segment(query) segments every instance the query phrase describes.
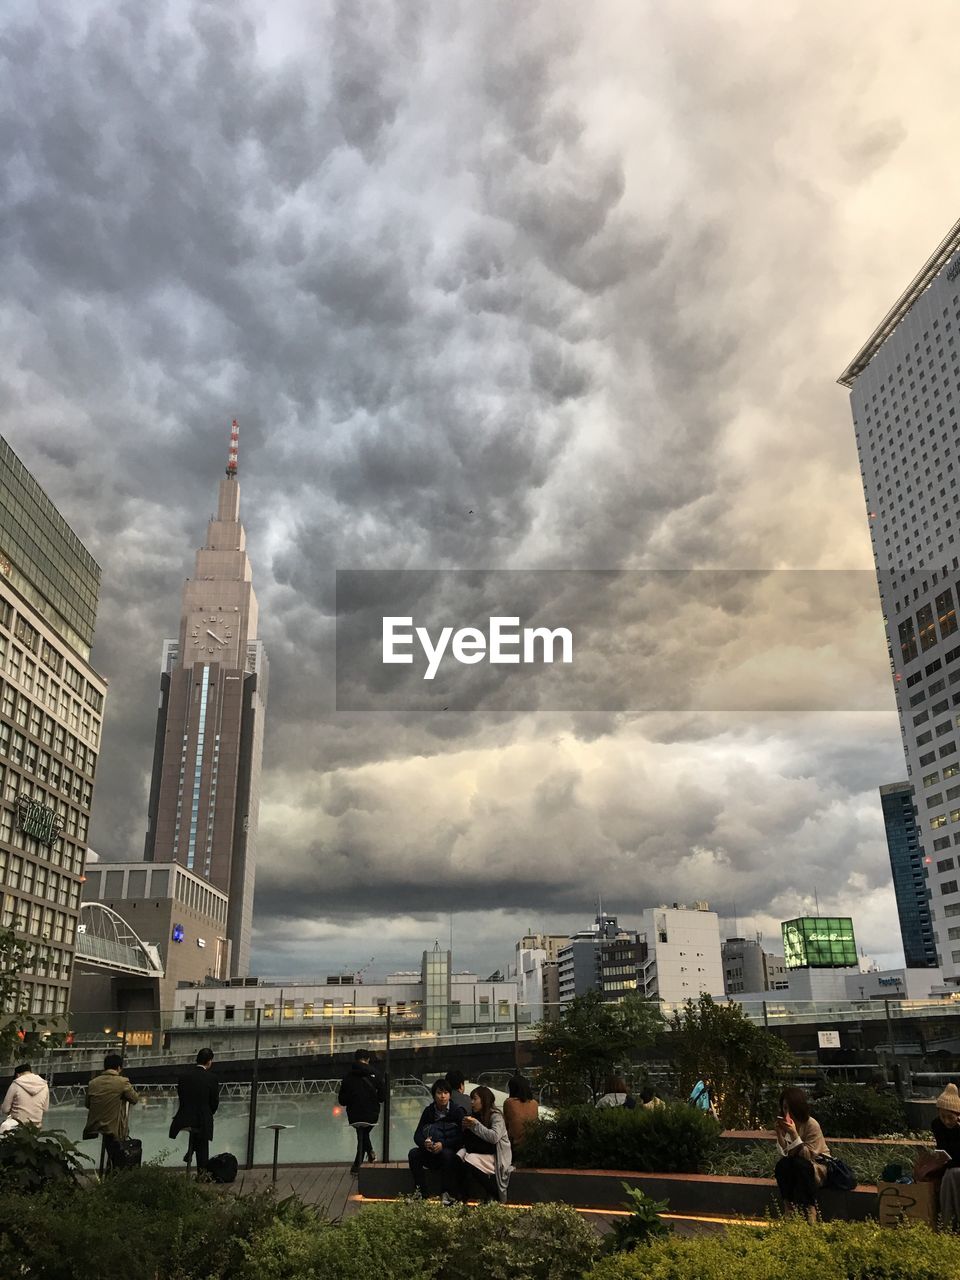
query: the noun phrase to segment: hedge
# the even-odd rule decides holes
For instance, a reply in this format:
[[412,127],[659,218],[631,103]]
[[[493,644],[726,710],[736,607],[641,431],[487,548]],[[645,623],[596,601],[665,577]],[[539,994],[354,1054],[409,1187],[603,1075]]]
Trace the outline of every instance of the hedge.
[[689,1173],[702,1171],[718,1149],[721,1126],[711,1116],[684,1103],[673,1103],[654,1109],[598,1108],[591,1106],[578,1106],[560,1110],[553,1118],[540,1120],[527,1128],[522,1151],[523,1162],[527,1167],[556,1168],[620,1169],[640,1172]]
[[796,1219],[759,1227],[736,1225],[716,1234],[657,1240],[647,1248],[602,1260],[588,1275],[588,1280],[731,1280],[867,1280],[956,1280],[960,1274],[960,1253],[956,1235],[935,1233],[923,1224],[894,1229],[867,1222],[834,1222],[814,1227]]

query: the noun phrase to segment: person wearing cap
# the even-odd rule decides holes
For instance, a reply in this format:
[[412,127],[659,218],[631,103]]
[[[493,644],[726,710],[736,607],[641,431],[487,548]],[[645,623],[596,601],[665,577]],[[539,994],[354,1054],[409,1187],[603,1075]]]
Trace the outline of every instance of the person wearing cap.
[[960,1225],[960,1092],[955,1084],[949,1083],[936,1101],[937,1115],[933,1120],[931,1126],[936,1146],[950,1156],[950,1162],[944,1165],[944,1172],[940,1183],[939,1200],[941,1222],[948,1227]]

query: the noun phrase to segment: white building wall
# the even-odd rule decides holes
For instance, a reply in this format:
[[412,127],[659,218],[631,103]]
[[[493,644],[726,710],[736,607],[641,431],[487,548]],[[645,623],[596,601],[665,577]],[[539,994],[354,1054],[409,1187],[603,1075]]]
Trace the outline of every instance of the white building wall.
[[660,1000],[671,1004],[698,998],[700,994],[707,993],[720,998],[724,998],[724,977],[718,916],[716,912],[694,909],[658,907],[644,910],[640,932],[645,933],[649,950],[655,956],[656,994]]

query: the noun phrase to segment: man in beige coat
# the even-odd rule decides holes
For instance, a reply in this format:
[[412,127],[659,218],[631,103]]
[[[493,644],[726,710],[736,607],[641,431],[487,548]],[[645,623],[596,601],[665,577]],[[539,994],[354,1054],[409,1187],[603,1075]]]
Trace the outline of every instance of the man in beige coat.
[[91,1080],[86,1090],[87,1122],[82,1135],[85,1139],[103,1135],[107,1138],[108,1152],[112,1142],[124,1141],[128,1135],[128,1105],[139,1103],[139,1097],[126,1077],[121,1074],[122,1060],[119,1054],[112,1053],[105,1056],[104,1071]]

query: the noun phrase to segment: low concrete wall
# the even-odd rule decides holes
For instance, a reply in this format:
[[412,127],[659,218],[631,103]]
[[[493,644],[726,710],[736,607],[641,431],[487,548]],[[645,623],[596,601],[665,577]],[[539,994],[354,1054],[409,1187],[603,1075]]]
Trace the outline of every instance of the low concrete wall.
[[[623,1209],[625,1197],[622,1183],[639,1188],[654,1200],[667,1200],[670,1212],[703,1215],[759,1217],[780,1212],[775,1181],[766,1179],[677,1174],[643,1174],[627,1171],[517,1169],[510,1179],[509,1198],[514,1203],[560,1202],[582,1208]],[[358,1189],[361,1195],[372,1198],[393,1198],[413,1192],[411,1175],[405,1164],[365,1164],[359,1172]],[[869,1185],[853,1192],[821,1191],[819,1202],[823,1219],[862,1220],[876,1215],[877,1189]],[[439,1175],[429,1174],[428,1191],[439,1195]]]

